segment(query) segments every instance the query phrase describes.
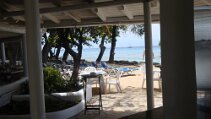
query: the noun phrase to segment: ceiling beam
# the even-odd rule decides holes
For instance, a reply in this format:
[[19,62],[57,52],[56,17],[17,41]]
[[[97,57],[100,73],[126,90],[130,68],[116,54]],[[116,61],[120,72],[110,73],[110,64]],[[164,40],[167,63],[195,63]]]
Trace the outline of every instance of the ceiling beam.
[[65,15],[73,19],[77,22],[81,22],[81,18],[78,17],[78,16],[71,14],[73,13],[68,12],[64,12]]
[[198,6],[194,7],[195,12],[196,11],[201,10],[211,10],[211,6]]
[[124,6],[120,6],[119,9],[120,11],[128,17],[128,19],[132,20],[134,18],[132,14],[128,9],[126,6],[127,5],[122,5]]
[[[60,24],[55,24],[49,21],[44,21],[46,22],[42,25],[46,28],[62,28],[69,27],[84,26],[88,26],[105,25],[112,25],[117,24],[115,25],[124,24],[134,24],[136,23],[143,24],[144,16],[142,15],[137,15],[139,16],[134,16],[134,17],[133,21],[130,20],[126,17],[109,18],[108,17],[106,22],[105,22],[98,18],[89,19],[83,20],[79,23],[80,22],[76,22],[73,20],[62,20]],[[159,22],[160,18],[159,19],[159,15],[152,15],[152,21],[155,22]],[[121,20],[121,22],[118,21]]]
[[[17,5],[23,5],[24,4],[24,0],[7,0],[8,2],[9,3]],[[39,3],[44,3],[57,2],[59,0],[39,0]]]
[[25,28],[23,27],[19,27],[11,25],[1,24],[0,25],[0,31],[4,31],[16,33],[24,34],[25,32]]
[[55,23],[59,24],[60,22],[59,18],[58,20],[57,17],[54,16],[50,14],[43,14],[43,18],[44,17],[54,22]]
[[54,0],[53,3],[54,4],[59,7],[61,7],[63,3],[63,0]]
[[211,0],[200,0],[202,1],[207,5],[211,5]]
[[[89,26],[106,25],[112,25],[129,24],[143,24],[144,16],[142,15],[137,15],[139,16],[134,16],[134,19],[132,21],[130,20],[126,17],[121,17],[107,18],[107,20],[108,21],[104,22],[99,18],[85,19],[81,19],[81,22],[76,22],[75,20],[71,19],[61,20],[60,24],[56,24],[50,20],[46,21],[42,24],[42,27],[47,28],[57,28],[74,27]],[[25,33],[25,29],[23,24],[19,24],[23,26],[24,27],[20,27],[9,25],[4,25],[0,24],[0,30],[5,31],[15,32],[20,33]],[[157,23],[158,21],[159,23],[159,15],[152,15],[152,21]]]
[[102,9],[101,8],[98,8],[94,9],[94,12],[101,20],[105,22],[106,20],[106,16],[104,14]]
[[[2,8],[8,12],[17,11],[23,10],[13,5],[9,4],[4,1],[0,4],[1,8]],[[18,21],[20,20],[21,21],[25,21],[25,20],[23,16],[16,16],[12,17],[12,18]]]
[[[200,8],[202,7],[196,7],[198,8],[194,8],[194,15],[203,14],[211,14],[211,8],[202,8],[204,7]],[[207,5],[207,7],[208,7],[208,6]]]
[[[95,3],[82,4],[76,5],[71,5],[59,7],[48,8],[44,8],[40,9],[40,14],[50,13],[59,12],[70,11],[74,10],[91,9],[102,7],[116,6],[123,5],[138,3],[140,3],[144,1],[145,0],[116,0],[114,1],[101,2]],[[18,16],[22,16],[24,15],[24,11],[16,11],[12,12],[4,13],[0,14],[0,17],[7,17]]]
[[151,3],[151,7],[158,7],[158,1],[156,0],[157,1],[152,1]]

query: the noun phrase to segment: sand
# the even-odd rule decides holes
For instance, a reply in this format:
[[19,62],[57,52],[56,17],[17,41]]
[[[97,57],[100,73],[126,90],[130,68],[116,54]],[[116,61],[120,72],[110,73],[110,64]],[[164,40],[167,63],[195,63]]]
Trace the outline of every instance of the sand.
[[[122,93],[118,93],[115,87],[116,86],[111,87],[111,91],[109,93],[107,89],[107,93],[102,95],[103,105],[103,109],[100,114],[96,110],[92,111],[87,111],[86,115],[82,112],[76,116],[70,119],[116,119],[125,116],[129,115],[142,111],[146,111],[147,107],[146,90],[145,86],[147,85],[145,84],[144,83],[144,88],[140,87],[142,86],[143,76],[144,76],[142,71],[140,70],[136,70],[130,75],[124,75],[120,78],[120,82],[122,89]],[[154,91],[154,95],[155,107],[163,106],[162,105],[162,94],[157,81],[154,81],[154,87],[155,87]],[[93,96],[91,103],[95,104],[96,103],[97,105],[98,95]],[[94,84],[93,87],[95,87]]]

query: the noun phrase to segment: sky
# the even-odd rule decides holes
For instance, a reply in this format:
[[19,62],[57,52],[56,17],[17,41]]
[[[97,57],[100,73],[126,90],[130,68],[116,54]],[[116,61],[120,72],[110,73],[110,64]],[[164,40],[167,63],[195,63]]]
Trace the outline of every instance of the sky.
[[[133,47],[144,46],[144,35],[142,36],[141,37],[133,33],[129,30],[125,31],[127,32],[120,32],[120,36],[118,37],[117,38],[117,42],[116,47]],[[158,46],[160,41],[160,24],[152,24],[152,36],[153,46]],[[98,45],[94,44],[93,43],[91,47],[94,48],[98,48]],[[110,44],[105,44],[105,45],[108,49],[110,46]]]

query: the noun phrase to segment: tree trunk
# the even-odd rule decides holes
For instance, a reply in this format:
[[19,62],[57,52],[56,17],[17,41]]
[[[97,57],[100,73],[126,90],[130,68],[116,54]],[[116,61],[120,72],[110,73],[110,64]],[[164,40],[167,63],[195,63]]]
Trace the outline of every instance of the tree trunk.
[[78,53],[74,52],[67,43],[66,45],[65,43],[64,49],[65,47],[65,52],[69,53],[73,58],[74,62],[72,75],[70,79],[71,81],[76,82],[77,82],[79,72],[80,64],[80,63],[82,52],[83,46],[82,48],[82,43],[80,43],[78,47]]
[[52,50],[50,48],[50,53],[49,51],[50,55],[50,58],[48,59],[52,60],[54,58],[54,54]]
[[[70,31],[70,29],[58,29],[58,33],[61,40],[63,40],[63,42],[64,42],[62,46],[65,48],[65,52],[63,56],[64,56],[63,59],[64,60],[68,59],[67,58],[68,52],[73,58],[74,62],[72,75],[70,79],[74,84],[76,84],[78,77],[80,65],[80,62],[82,53],[83,45],[82,47],[83,41],[82,43],[83,39],[83,35],[81,31],[80,35],[81,34],[79,38],[78,37],[79,41],[78,48],[78,53],[77,53],[73,50],[72,49],[72,44],[71,46],[69,40],[68,42],[68,38]],[[67,52],[67,56],[66,54]]]
[[74,60],[74,64],[73,73],[71,77],[71,81],[72,80],[75,82],[77,82],[79,71],[81,58],[82,54],[83,47],[83,43],[82,30],[80,33],[79,42],[78,49],[77,47],[78,53],[73,54],[75,55],[70,55],[72,56]]
[[115,49],[116,47],[116,41],[117,31],[117,27],[115,24],[112,29],[112,37],[111,41],[112,39],[111,43],[111,47],[109,61],[107,62],[112,63],[114,62]]
[[48,53],[50,52],[52,45],[48,40],[47,37],[46,32],[43,36],[45,40],[45,44],[42,50],[42,62],[45,63],[48,61]]
[[[71,80],[75,82],[77,81],[79,72],[80,64],[82,52],[82,47],[81,45],[78,49],[79,52],[76,54],[74,55],[70,55],[73,57],[74,63],[73,72],[72,73]],[[71,53],[69,52],[69,54],[73,54]]]
[[63,55],[62,61],[66,61],[68,57],[68,52],[65,48],[65,51]]
[[75,57],[73,58],[74,62],[72,75],[71,78],[72,81],[76,82],[77,80],[77,79],[79,72],[80,64],[80,60],[77,54],[77,57]]
[[57,61],[59,59],[59,55],[61,50],[61,46],[58,46],[56,53],[56,57],[55,55]]
[[104,43],[106,35],[105,34],[102,38],[101,43],[99,46],[100,46],[100,52],[97,59],[96,58],[96,62],[100,62],[102,58],[106,48],[104,45]]

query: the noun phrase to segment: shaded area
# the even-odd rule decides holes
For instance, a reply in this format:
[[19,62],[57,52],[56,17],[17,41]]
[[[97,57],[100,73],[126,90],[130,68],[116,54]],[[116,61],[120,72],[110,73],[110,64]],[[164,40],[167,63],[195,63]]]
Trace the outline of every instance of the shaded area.
[[121,119],[163,119],[163,107],[158,107],[160,108],[156,108],[152,110],[141,112],[128,116],[120,118]]

